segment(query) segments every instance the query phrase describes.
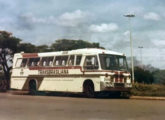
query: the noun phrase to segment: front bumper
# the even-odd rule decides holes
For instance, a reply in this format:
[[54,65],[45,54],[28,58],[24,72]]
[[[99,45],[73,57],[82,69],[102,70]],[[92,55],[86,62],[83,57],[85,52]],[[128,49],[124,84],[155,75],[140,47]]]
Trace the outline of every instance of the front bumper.
[[126,91],[130,91],[131,87],[132,89],[132,84],[130,83],[119,83],[105,82],[100,82],[100,91],[124,91],[122,92]]

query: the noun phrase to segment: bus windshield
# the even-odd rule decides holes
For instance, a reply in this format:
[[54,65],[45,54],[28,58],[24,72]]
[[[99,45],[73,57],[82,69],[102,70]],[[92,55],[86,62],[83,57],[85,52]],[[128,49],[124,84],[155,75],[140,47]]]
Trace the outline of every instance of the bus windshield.
[[113,55],[107,54],[101,54],[99,55],[101,66],[101,68],[105,70],[115,70],[128,71],[127,62],[126,61],[126,57],[124,56]]

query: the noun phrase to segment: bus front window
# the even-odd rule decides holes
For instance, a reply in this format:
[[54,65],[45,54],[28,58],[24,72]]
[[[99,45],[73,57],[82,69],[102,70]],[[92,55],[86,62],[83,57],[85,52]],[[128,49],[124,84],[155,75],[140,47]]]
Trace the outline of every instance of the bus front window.
[[120,70],[127,71],[128,70],[127,66],[126,57],[124,56],[113,55],[105,54],[101,54],[99,55],[100,59],[101,68],[105,70]]

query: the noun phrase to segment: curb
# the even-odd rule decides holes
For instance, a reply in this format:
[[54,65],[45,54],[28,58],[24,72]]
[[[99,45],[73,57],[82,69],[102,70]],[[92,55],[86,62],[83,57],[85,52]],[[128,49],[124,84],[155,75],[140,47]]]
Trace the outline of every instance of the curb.
[[144,96],[131,96],[130,99],[143,100],[165,100],[165,97],[158,97]]
[[27,91],[21,91],[15,90],[17,91],[10,90],[8,91],[7,92],[7,93],[15,95],[26,95],[30,93]]

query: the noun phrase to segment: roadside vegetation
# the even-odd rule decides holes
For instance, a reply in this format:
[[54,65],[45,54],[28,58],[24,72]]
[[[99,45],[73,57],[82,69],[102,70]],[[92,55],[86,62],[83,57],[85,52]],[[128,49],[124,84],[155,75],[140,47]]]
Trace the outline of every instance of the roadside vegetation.
[[132,88],[131,91],[131,95],[138,96],[165,96],[165,70],[161,70],[153,67],[150,65],[146,65],[148,66],[142,65],[144,66],[136,66],[135,69],[135,83]]
[[131,89],[131,95],[138,96],[164,96],[165,98],[165,85],[157,84],[148,84],[136,83],[132,86],[134,87]]

